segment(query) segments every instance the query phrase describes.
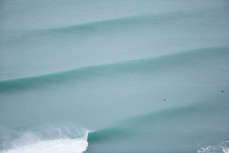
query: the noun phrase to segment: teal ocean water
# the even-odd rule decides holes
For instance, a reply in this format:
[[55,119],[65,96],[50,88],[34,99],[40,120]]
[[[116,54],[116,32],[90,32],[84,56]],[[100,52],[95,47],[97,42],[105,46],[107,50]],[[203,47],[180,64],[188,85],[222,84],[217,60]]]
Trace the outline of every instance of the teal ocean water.
[[48,0],[44,1],[32,0],[0,0],[0,153],[144,153],[229,153],[229,2],[225,0],[95,0]]

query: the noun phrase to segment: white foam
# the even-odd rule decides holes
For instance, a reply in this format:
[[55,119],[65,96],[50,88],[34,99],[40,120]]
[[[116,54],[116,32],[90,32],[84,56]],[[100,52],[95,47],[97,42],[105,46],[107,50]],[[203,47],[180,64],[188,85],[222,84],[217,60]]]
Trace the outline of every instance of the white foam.
[[212,146],[209,146],[205,148],[200,148],[202,149],[198,150],[198,153],[229,153],[229,141],[225,141],[227,142],[221,142],[220,144]]
[[81,153],[87,150],[88,142],[84,139],[77,139],[79,140],[73,139],[59,139],[57,140],[48,140],[35,143],[30,145],[20,146],[14,148],[9,150],[2,151],[1,153]]
[[88,144],[87,140],[88,136],[88,132],[86,132],[84,136],[73,139],[71,138],[63,138],[48,140],[41,140],[34,142],[35,141],[31,141],[25,145],[17,145],[11,148],[6,150],[0,151],[0,153],[82,153],[87,150]]

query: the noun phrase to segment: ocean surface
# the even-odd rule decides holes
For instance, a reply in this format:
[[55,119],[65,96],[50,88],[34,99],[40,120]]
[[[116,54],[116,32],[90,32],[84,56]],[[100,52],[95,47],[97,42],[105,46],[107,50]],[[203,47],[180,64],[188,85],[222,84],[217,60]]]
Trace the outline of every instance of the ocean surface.
[[0,0],[0,153],[144,153],[229,153],[229,0],[44,0]]

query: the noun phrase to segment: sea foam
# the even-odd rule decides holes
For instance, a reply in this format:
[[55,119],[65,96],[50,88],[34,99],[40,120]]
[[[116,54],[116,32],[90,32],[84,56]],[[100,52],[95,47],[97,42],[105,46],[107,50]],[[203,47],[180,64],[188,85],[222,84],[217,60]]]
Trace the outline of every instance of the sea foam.
[[3,151],[0,153],[81,153],[85,151],[87,149],[88,143],[86,140],[82,139],[78,140],[70,139],[60,139],[58,140],[52,140],[42,141],[34,144],[23,146],[15,147],[15,148]]
[[88,138],[88,131],[85,131],[83,135],[76,137],[69,137],[66,132],[62,129],[59,128],[59,129],[61,133],[54,132],[54,131],[49,129],[48,131],[53,135],[55,133],[59,136],[55,138],[44,138],[41,133],[39,134],[32,133],[26,132],[28,133],[23,133],[23,135],[16,139],[11,141],[9,147],[1,150],[0,149],[0,153],[82,153],[87,150],[88,144],[87,140]]
[[229,141],[225,141],[227,142],[221,142],[220,144],[212,146],[209,146],[205,148],[200,148],[202,149],[198,150],[198,153],[229,153]]

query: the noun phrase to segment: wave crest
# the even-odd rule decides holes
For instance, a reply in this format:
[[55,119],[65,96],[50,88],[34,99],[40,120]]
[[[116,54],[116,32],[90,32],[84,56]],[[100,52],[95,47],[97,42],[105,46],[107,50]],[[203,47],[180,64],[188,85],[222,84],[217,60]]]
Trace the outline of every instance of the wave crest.
[[54,153],[58,152],[65,153],[81,153],[87,150],[88,143],[86,140],[82,139],[77,140],[73,139],[59,139],[57,140],[50,140],[42,141],[29,145],[24,146],[16,147],[12,149],[6,150],[0,153]]
[[30,131],[17,132],[15,131],[9,131],[5,130],[4,135],[5,133],[5,139],[2,141],[6,143],[1,144],[1,148],[0,153],[55,153],[59,152],[64,153],[81,153],[87,150],[88,144],[87,140],[88,138],[88,131],[84,129],[78,129],[80,128],[75,129],[72,127],[54,127],[52,128],[48,128],[44,130],[38,129]]

